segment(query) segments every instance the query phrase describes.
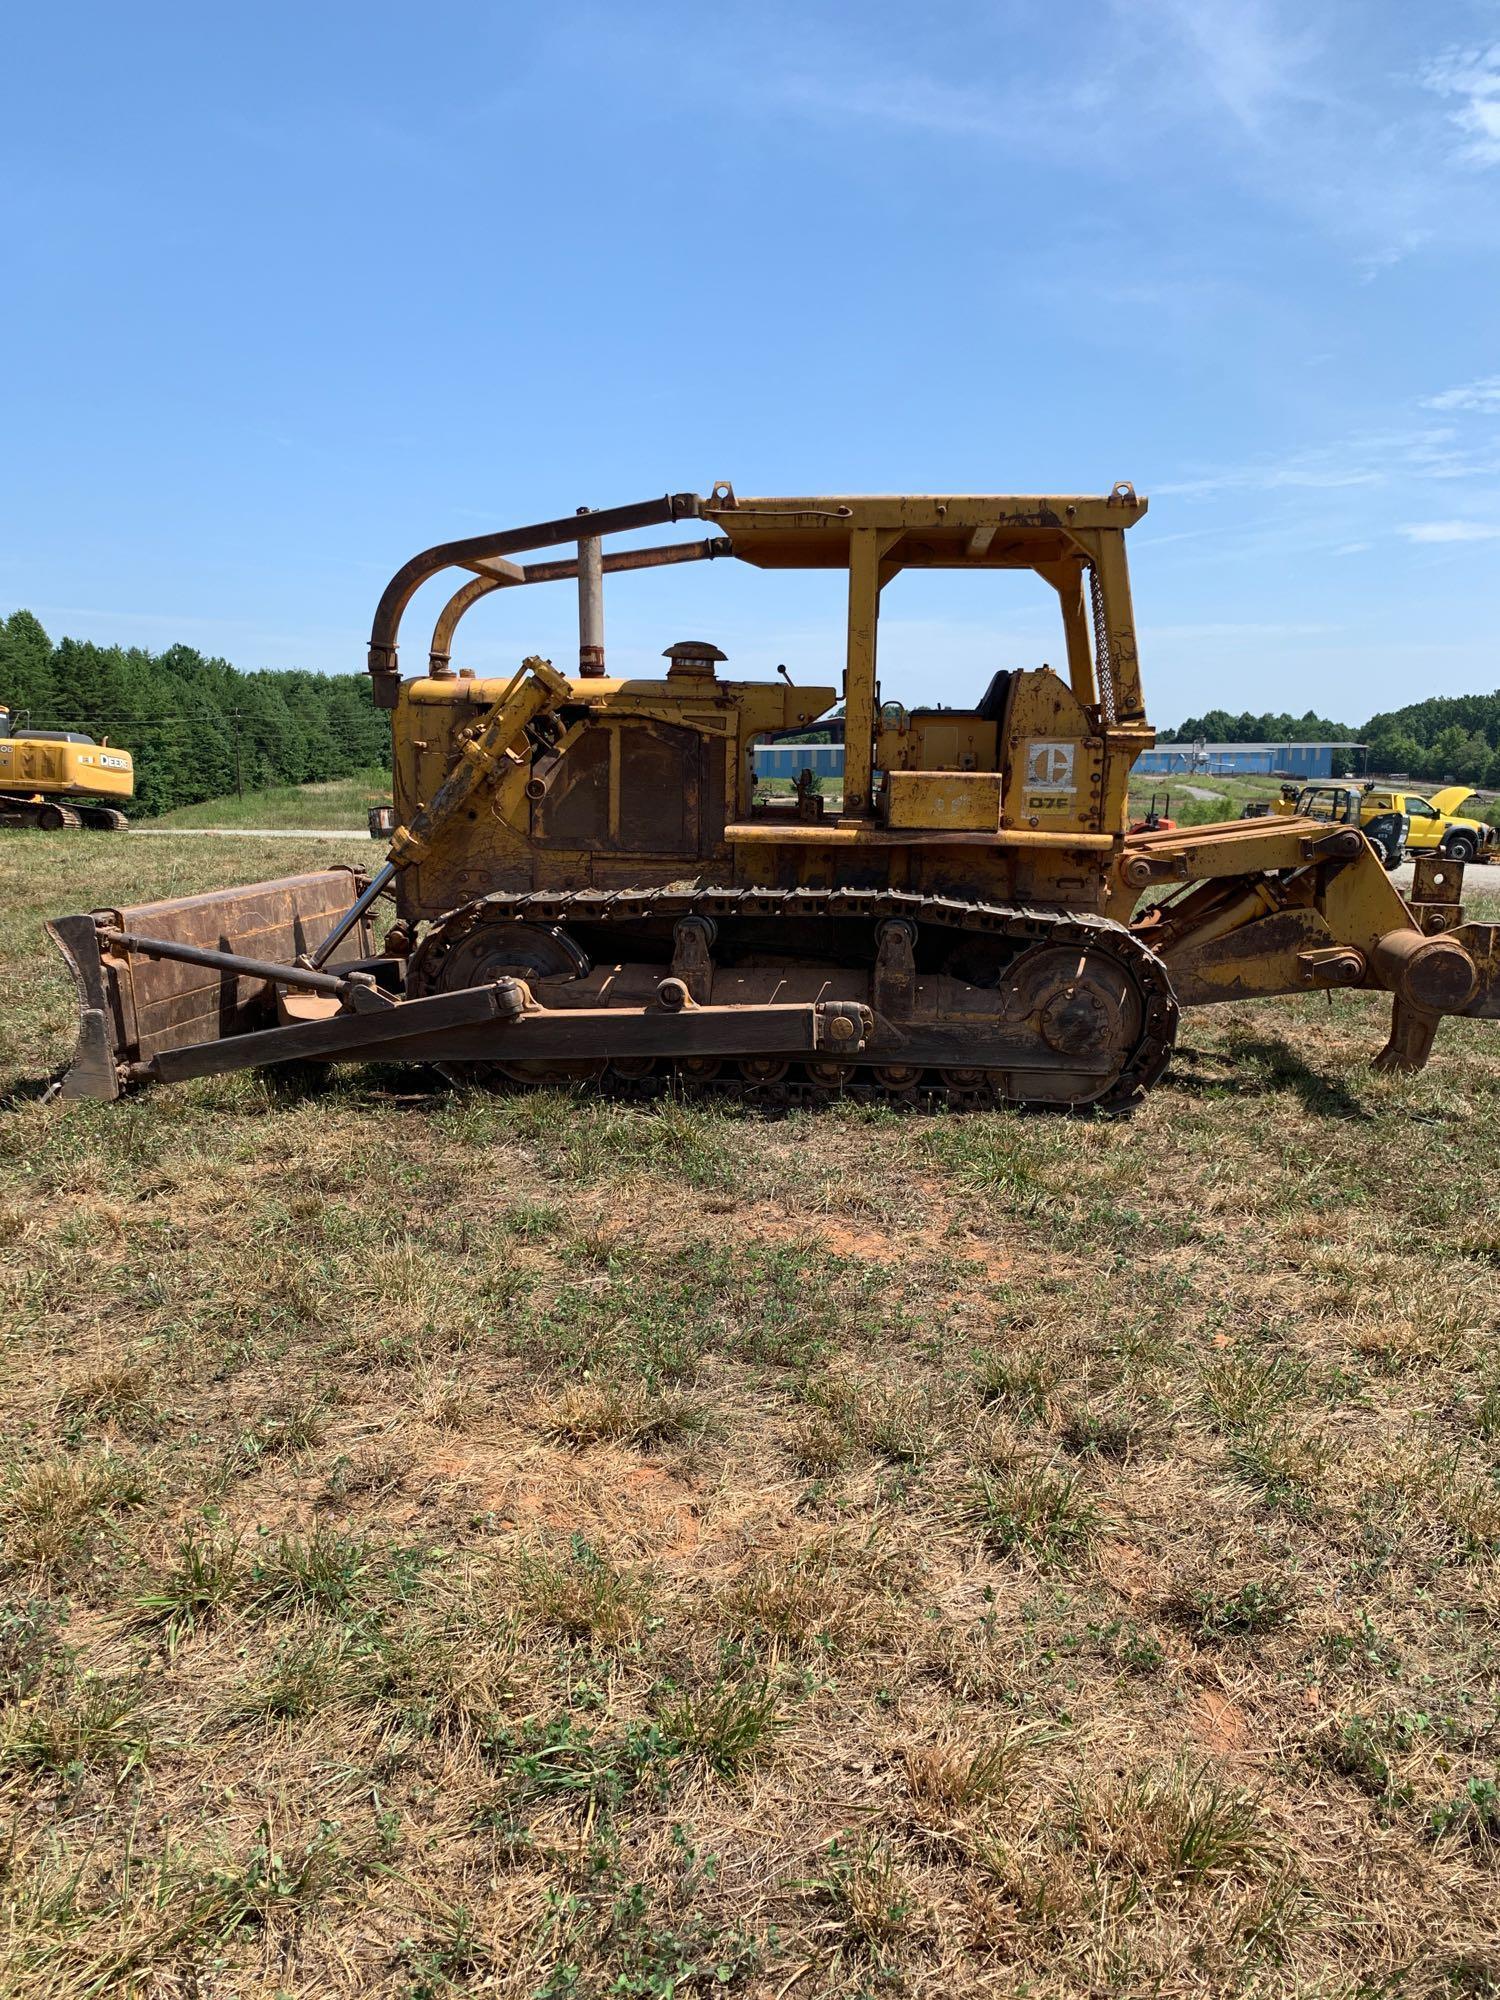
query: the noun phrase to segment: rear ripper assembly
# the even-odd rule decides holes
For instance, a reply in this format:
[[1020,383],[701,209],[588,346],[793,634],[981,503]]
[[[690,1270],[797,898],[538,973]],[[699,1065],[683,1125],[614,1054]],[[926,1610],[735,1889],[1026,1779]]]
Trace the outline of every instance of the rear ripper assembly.
[[[438,546],[398,570],[379,602],[368,656],[377,705],[392,711],[395,834],[375,876],[340,869],[50,924],[80,988],[80,1042],[63,1094],[112,1098],[138,1086],[293,1060],[414,1060],[488,1086],[573,1077],[635,1095],[673,1085],[778,1104],[849,1095],[906,1102],[1124,1110],[1139,1100],[1168,1064],[1180,1006],[1349,986],[1389,991],[1395,1005],[1385,1067],[1421,1067],[1443,1013],[1500,1016],[1498,927],[1463,922],[1460,865],[1421,868],[1410,904],[1395,890],[1362,832],[1295,817],[1127,832],[1128,772],[1153,735],[1144,713],[1123,536],[1147,506],[1125,485],[1102,497],[888,496],[740,499],[723,483],[706,498],[688,494]],[[723,557],[758,568],[846,571],[848,607],[843,703],[844,795],[836,815],[810,788],[766,798],[751,771],[754,743],[807,735],[836,706],[837,687],[721,679],[722,652],[699,640],[669,645],[660,678],[612,678],[605,661],[603,575]],[[881,594],[906,569],[1028,570],[1057,595],[1065,669],[999,670],[971,710],[883,703],[876,674]],[[562,579],[578,584],[580,658],[572,674],[535,655],[502,681],[452,667],[459,621],[491,593]],[[423,676],[401,678],[396,647],[403,612],[424,582],[455,568],[467,578],[440,609]],[[711,523],[709,537],[603,552],[606,538],[685,519]],[[576,555],[522,563],[517,556],[566,543]],[[397,917],[378,943],[371,924],[388,897]]]

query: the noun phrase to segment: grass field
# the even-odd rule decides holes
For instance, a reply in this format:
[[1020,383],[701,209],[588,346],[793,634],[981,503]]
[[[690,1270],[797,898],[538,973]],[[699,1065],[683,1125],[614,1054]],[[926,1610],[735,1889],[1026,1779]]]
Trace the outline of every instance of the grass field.
[[1415,1080],[1371,1075],[1384,1010],[1361,995],[1192,1015],[1169,1078],[1128,1122],[834,1112],[770,1122],[698,1109],[460,1096],[415,1072],[345,1070],[319,1088],[242,1075],[107,1106],[42,1104],[36,1089],[68,1053],[74,1001],[40,934],[41,915],[306,867],[299,845],[13,834],[0,847],[7,921],[0,950],[3,1441],[0,1445],[0,1995],[528,1996],[1099,1995],[1455,1996],[1500,1994],[1500,1203],[1500,1024],[1445,1024],[1433,1066]]
[[1132,775],[1129,791],[1132,816],[1144,815],[1154,797],[1158,810],[1182,824],[1206,824],[1216,820],[1239,819],[1247,802],[1276,800],[1281,790],[1280,781],[1260,776],[1234,777],[1197,773],[1148,776]]
[[173,810],[145,823],[159,829],[175,825],[186,828],[227,827],[334,829],[347,826],[354,834],[367,834],[368,807],[391,801],[391,773],[378,767],[343,778],[304,786],[282,786],[214,799]]

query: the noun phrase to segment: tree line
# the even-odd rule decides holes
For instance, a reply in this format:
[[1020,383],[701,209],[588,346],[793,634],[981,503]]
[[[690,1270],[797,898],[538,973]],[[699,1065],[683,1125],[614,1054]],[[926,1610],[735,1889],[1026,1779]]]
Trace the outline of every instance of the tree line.
[[1373,772],[1401,772],[1429,784],[1448,780],[1500,790],[1500,693],[1429,699],[1393,711],[1377,713],[1358,729],[1308,713],[1301,716],[1267,713],[1258,715],[1214,710],[1157,734],[1160,742],[1210,741],[1227,743],[1313,741],[1367,745],[1368,755],[1357,760]]
[[[240,672],[226,661],[178,644],[159,654],[68,639],[53,642],[33,613],[20,609],[0,622],[0,702],[35,727],[81,730],[129,749],[135,760],[137,806],[148,816],[240,789],[327,780],[391,762],[387,719],[373,707],[366,674],[324,675],[300,670]],[[1370,771],[1401,771],[1422,782],[1456,781],[1500,790],[1500,696],[1435,697],[1374,716],[1359,729],[1320,716],[1211,710],[1157,735],[1160,742],[1270,742],[1307,740],[1367,745]]]
[[161,653],[62,639],[54,644],[34,614],[20,609],[0,622],[0,702],[28,726],[81,731],[132,751],[138,808],[146,817],[235,791],[327,780],[391,762],[388,719],[373,706],[366,674],[326,675],[301,670],[240,672],[226,661],[178,644]]
[[1269,712],[1257,715],[1247,711],[1237,714],[1214,708],[1201,717],[1189,718],[1177,728],[1158,731],[1158,742],[1192,742],[1198,740],[1233,743],[1302,741],[1347,742],[1362,740],[1358,730],[1323,718],[1310,711],[1299,717]]

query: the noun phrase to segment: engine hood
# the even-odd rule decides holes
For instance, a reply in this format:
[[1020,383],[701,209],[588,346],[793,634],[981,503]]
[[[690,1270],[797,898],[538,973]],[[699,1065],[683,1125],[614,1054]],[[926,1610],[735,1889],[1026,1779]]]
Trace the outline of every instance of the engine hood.
[[[1465,801],[1474,796],[1474,787],[1455,785],[1427,795],[1429,802],[1446,817],[1458,817],[1458,809]],[[1465,819],[1466,824],[1474,825],[1479,823],[1471,819]]]

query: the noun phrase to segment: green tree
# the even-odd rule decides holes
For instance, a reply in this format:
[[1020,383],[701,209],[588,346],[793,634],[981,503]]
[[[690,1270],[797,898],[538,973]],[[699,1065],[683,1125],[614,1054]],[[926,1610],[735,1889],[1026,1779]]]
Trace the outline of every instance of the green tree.
[[241,775],[246,786],[333,778],[370,765],[390,765],[388,718],[374,709],[369,679],[363,674],[327,676],[300,671],[240,673],[228,662],[179,644],[158,655],[64,638],[54,646],[32,613],[19,610],[0,622],[0,700],[29,711],[33,726],[79,729],[129,749],[135,759],[137,809],[148,815],[231,791]]
[[1368,764],[1371,772],[1398,772],[1415,773],[1424,753],[1421,744],[1411,735],[1393,730],[1388,733],[1373,733],[1368,740],[1369,747]]
[[27,610],[19,609],[0,623],[0,703],[16,714],[47,709],[53,700],[52,642],[38,620]]
[[1291,741],[1348,742],[1358,741],[1360,733],[1347,725],[1330,721],[1309,710],[1301,716],[1269,712],[1255,714],[1247,711],[1236,715],[1219,708],[1185,721],[1177,729],[1159,732],[1161,741],[1190,742],[1200,739],[1212,742],[1237,743]]
[[1486,736],[1481,731],[1471,731],[1465,739],[1460,756],[1457,776],[1461,779],[1475,785],[1483,783],[1488,770],[1491,754],[1491,746]]
[[1441,780],[1460,776],[1459,766],[1462,760],[1466,739],[1464,732],[1457,723],[1451,723],[1438,734],[1432,743],[1425,758],[1426,774],[1430,779]]

